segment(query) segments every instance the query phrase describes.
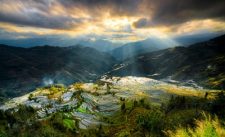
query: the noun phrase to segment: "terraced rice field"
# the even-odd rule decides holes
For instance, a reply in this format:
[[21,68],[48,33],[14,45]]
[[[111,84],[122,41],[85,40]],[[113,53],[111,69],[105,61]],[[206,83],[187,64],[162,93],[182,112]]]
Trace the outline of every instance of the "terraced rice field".
[[114,114],[120,110],[122,102],[121,100],[139,100],[144,98],[148,100],[154,104],[158,105],[170,99],[170,95],[176,95],[193,96],[204,97],[206,92],[211,93],[218,91],[189,87],[179,86],[160,81],[142,77],[114,77],[110,79],[103,78],[100,80],[102,84],[97,85],[93,83],[74,84],[66,88],[56,87],[45,88],[39,89],[29,94],[19,97],[13,99],[2,106],[0,106],[0,109],[16,109],[17,106],[21,104],[34,108],[37,112],[37,118],[41,120],[48,117],[52,114],[58,112],[66,112],[70,114],[70,118],[79,120],[79,128],[84,129],[90,128],[96,126],[100,124],[106,124],[101,119],[106,116],[110,116]]

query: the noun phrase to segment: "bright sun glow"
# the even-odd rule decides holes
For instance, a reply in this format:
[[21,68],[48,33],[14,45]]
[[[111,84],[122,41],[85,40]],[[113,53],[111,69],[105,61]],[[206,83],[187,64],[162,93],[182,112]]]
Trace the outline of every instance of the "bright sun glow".
[[123,18],[121,19],[107,19],[103,21],[103,23],[105,26],[111,28],[109,27],[116,28],[123,26],[129,25],[133,22],[127,18]]

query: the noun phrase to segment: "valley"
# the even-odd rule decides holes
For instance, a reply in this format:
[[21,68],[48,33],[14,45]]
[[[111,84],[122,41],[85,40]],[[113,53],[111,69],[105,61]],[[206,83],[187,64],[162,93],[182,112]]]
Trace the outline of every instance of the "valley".
[[0,0],[0,137],[225,137],[225,0],[110,0]]
[[91,136],[95,137],[102,136],[129,137],[134,135],[138,137],[149,136],[167,136],[172,137],[181,134],[197,134],[192,128],[187,131],[178,127],[184,128],[185,125],[190,125],[199,126],[195,119],[201,120],[202,125],[206,122],[215,123],[218,125],[209,125],[221,130],[220,136],[223,136],[225,129],[220,126],[215,116],[210,120],[211,115],[217,115],[220,119],[224,119],[223,115],[225,112],[220,110],[224,107],[224,62],[224,48],[225,40],[224,35],[205,42],[195,44],[188,47],[176,47],[135,55],[131,58],[123,60],[118,60],[109,54],[100,52],[91,48],[77,46],[60,48],[48,46],[28,48],[17,48],[4,45],[0,46],[1,73],[0,86],[1,100],[0,113],[3,117],[0,121],[0,134],[7,137],[13,135],[18,134],[18,136],[30,136],[34,131],[37,136],[57,136],[61,137],[66,136]]
[[85,82],[91,81],[97,79],[101,75],[110,70],[112,65],[117,61],[112,57],[106,54],[107,53],[102,53],[91,48],[78,46],[72,47],[56,47],[48,46],[28,48],[24,48],[12,47],[4,45],[0,45],[0,96],[8,98],[17,96],[22,95],[31,91],[38,87],[47,86],[45,85],[56,83],[63,84],[67,85],[78,81]]
[[[53,116],[60,113],[64,115],[65,119],[64,118],[65,126],[70,130],[76,130],[78,136],[82,130],[88,130],[95,129],[100,126],[107,128],[114,124],[104,120],[118,114],[125,109],[131,110],[135,108],[135,103],[142,102],[150,103],[150,106],[159,107],[163,104],[167,104],[170,100],[172,96],[183,96],[193,98],[200,98],[204,99],[207,92],[207,99],[213,99],[216,94],[220,92],[219,90],[211,90],[200,88],[196,88],[184,86],[180,86],[148,78],[142,77],[134,77],[130,76],[126,77],[115,77],[109,78],[106,76],[103,77],[95,83],[75,83],[67,87],[62,85],[51,85],[47,87],[39,88],[32,92],[23,96],[15,98],[7,102],[0,107],[0,110],[2,110],[16,113],[21,106],[27,107],[32,109],[34,114],[34,123],[36,120],[40,121],[44,121],[49,119]],[[26,124],[33,124],[28,121],[27,120]],[[73,125],[74,121],[77,125]],[[121,106],[125,105],[124,108]],[[65,124],[68,122],[69,125]]]

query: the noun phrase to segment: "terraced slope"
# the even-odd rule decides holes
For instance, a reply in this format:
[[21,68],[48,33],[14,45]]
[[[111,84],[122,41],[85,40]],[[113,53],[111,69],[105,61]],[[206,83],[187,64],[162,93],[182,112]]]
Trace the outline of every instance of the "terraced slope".
[[5,105],[1,106],[0,109],[5,110],[16,110],[19,105],[23,105],[31,107],[36,111],[36,118],[40,120],[45,119],[49,117],[53,114],[58,112],[62,112],[67,115],[69,119],[79,121],[77,126],[81,129],[86,129],[95,127],[99,125],[107,125],[110,123],[105,123],[103,119],[105,117],[111,116],[115,114],[122,109],[122,107],[124,100],[129,101],[137,101],[143,99],[143,98],[149,101],[155,105],[159,105],[164,102],[170,99],[171,95],[180,95],[189,96],[204,97],[206,92],[216,92],[216,91],[199,88],[180,86],[174,85],[148,78],[140,77],[116,77],[108,78],[104,77],[96,83],[76,83],[67,87],[61,85],[57,85],[38,89],[31,93],[23,96],[15,98],[5,103]]

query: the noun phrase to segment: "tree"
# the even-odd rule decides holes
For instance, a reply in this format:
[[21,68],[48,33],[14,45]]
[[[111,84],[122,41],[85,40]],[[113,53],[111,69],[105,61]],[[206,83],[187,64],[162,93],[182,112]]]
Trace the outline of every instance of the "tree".
[[121,106],[121,111],[124,111],[126,107],[125,104],[125,102],[123,102]]

